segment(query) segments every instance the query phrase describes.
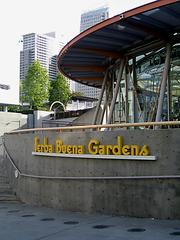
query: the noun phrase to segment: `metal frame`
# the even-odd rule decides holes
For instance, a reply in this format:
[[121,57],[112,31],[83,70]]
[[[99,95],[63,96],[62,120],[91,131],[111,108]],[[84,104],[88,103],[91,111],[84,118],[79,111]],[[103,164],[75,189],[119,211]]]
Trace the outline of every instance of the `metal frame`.
[[120,85],[120,82],[122,78],[124,68],[125,64],[125,58],[122,58],[121,61],[118,75],[115,88],[112,101],[110,107],[109,114],[107,122],[107,124],[110,124],[112,119],[113,112],[115,105],[115,104],[117,97]]
[[103,98],[103,97],[105,90],[107,80],[108,76],[108,71],[109,73],[108,69],[107,69],[105,74],[101,90],[100,94],[96,107],[93,119],[92,124],[96,124],[97,123],[98,113],[100,112],[100,108]]

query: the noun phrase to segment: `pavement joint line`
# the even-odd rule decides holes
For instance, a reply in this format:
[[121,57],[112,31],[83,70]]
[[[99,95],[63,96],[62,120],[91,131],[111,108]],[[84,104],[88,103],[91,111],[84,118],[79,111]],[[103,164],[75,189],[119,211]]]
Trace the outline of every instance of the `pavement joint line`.
[[[39,237],[41,238],[33,239],[36,240],[40,240],[48,238],[46,237],[54,236],[59,233],[62,232],[64,232],[70,230],[74,228],[78,228],[79,226],[80,225],[76,224],[74,225],[73,225],[70,227],[65,228],[56,232],[49,234],[45,236]],[[99,220],[97,220],[92,222],[87,223],[86,221],[86,223],[82,223],[81,225],[85,225],[89,224],[87,225],[99,223]],[[112,218],[111,215],[109,218],[108,216],[108,220]],[[107,220],[107,218],[105,219]]]
[[57,234],[62,232],[62,233],[72,229],[75,228],[79,227],[78,226],[78,224],[74,224],[76,225],[73,225],[70,227],[65,228],[55,232],[42,236],[34,239],[35,240],[40,240],[45,239],[49,237],[55,236]]

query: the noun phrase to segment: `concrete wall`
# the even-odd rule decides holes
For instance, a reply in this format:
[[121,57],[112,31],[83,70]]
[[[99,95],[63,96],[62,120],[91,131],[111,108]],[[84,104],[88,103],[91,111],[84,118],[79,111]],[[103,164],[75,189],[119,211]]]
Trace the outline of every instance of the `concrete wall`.
[[43,111],[37,110],[39,111],[34,111],[34,128],[41,128],[42,126],[42,121],[45,120],[50,120],[50,115],[54,112],[50,111]]
[[[180,150],[179,146],[180,138],[180,129],[165,129],[161,130],[122,130],[98,132],[94,131],[82,132],[61,133],[49,131],[32,133],[5,134],[5,145],[10,155],[22,173],[34,175],[63,177],[61,176],[103,176],[153,176],[180,175]],[[6,162],[10,174],[11,182],[18,196],[23,201],[35,205],[48,206],[66,210],[90,212],[95,212],[128,216],[145,217],[151,217],[165,219],[175,219],[180,218],[180,179],[173,178],[157,179],[130,179],[82,180],[60,180],[44,179],[21,176],[15,180],[14,174],[14,170],[7,157]],[[139,144],[140,146],[146,144],[150,147],[151,155],[157,156],[157,161],[137,160],[110,160],[96,159],[80,159],[53,157],[33,156],[32,153],[34,146],[34,137],[38,135],[42,142],[43,136],[48,136],[49,143],[53,143],[56,138],[61,138],[65,144],[82,144],[87,145],[90,139],[95,138],[99,139],[102,144],[116,144],[117,136],[123,136],[125,144]]]
[[27,120],[27,115],[19,113],[4,112],[0,112],[0,136],[4,134],[4,132],[7,132],[21,128],[26,128]]
[[[96,109],[95,107],[91,109],[90,109],[85,113],[80,116],[75,120],[73,122],[74,125],[91,125],[93,120],[94,114]],[[102,111],[102,109],[100,108],[98,116],[97,121],[99,121],[99,118]]]
[[3,136],[5,132],[9,132],[13,130],[16,130],[22,128],[26,128],[27,124],[27,115],[22,114],[18,113],[4,112],[0,112],[0,159],[2,159],[3,152],[2,143],[2,136]]

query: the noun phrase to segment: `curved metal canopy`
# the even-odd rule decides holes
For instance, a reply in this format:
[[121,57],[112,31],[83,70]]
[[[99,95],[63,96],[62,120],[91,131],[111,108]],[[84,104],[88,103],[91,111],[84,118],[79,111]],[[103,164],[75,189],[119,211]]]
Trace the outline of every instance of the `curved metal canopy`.
[[177,42],[177,39],[180,38],[180,0],[159,0],[123,13],[106,20],[92,27],[81,33],[70,41],[61,51],[58,57],[58,68],[64,75],[73,80],[90,86],[101,87],[105,72],[108,67],[116,62],[116,60],[125,55],[131,57],[150,51],[165,45],[166,42]]

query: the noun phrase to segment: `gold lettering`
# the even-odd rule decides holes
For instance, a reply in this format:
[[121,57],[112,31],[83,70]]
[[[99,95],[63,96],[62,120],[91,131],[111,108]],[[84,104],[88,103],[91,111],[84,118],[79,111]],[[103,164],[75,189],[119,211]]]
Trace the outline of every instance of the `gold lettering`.
[[[104,145],[100,144],[100,141],[96,139],[91,139],[88,144],[88,153],[90,154],[109,155],[113,154],[114,155],[122,155],[120,154],[127,155],[138,156],[138,155],[142,156],[146,156],[150,154],[149,147],[146,145],[142,146],[142,147],[138,145],[124,145],[123,147],[123,140],[122,136],[118,136],[116,145]],[[48,137],[43,137],[43,142],[41,145],[39,137],[36,136],[34,139],[34,151],[37,152],[54,153],[52,152],[67,154],[84,154],[85,152],[85,146],[83,145],[65,145],[61,139],[56,140],[54,145],[48,143]]]
[[48,139],[49,138],[45,137],[43,139],[43,145],[48,145]]
[[53,145],[49,145],[49,153],[53,153],[54,151],[54,146]]
[[78,145],[78,154],[84,154],[84,146],[80,145],[79,147]]
[[66,152],[66,145],[62,145],[61,150],[62,148],[62,153],[65,154]]
[[34,151],[37,152],[38,151],[37,147],[38,149],[39,139],[37,136],[34,138]]
[[105,147],[104,145],[99,145],[99,154],[101,155],[105,155],[106,154]]
[[122,148],[122,154],[125,155],[130,155],[130,146],[128,145],[124,145]]
[[121,150],[122,152],[123,140],[121,136],[118,136],[118,140],[119,152],[120,156],[122,154]]
[[88,150],[90,154],[98,154],[98,146],[97,146],[99,143],[99,141],[95,139],[93,139],[89,142],[88,146]]
[[44,152],[48,152],[49,148],[49,145],[44,145]]
[[138,154],[141,156],[146,156],[150,154],[149,149],[147,145],[144,145],[141,149],[140,153]]
[[68,145],[67,148],[67,152],[68,154],[72,154],[72,146]]
[[140,154],[139,153],[139,149],[141,148],[137,145],[131,145],[131,154],[132,156]]
[[61,147],[63,144],[63,142],[59,139],[57,139],[56,142],[56,153],[61,153]]
[[79,148],[75,145],[72,146],[73,154],[77,154],[78,152],[77,148]]
[[106,150],[106,154],[109,155],[113,152],[112,151],[113,146],[111,145],[107,145]]
[[37,145],[37,152],[41,152],[41,145]]

